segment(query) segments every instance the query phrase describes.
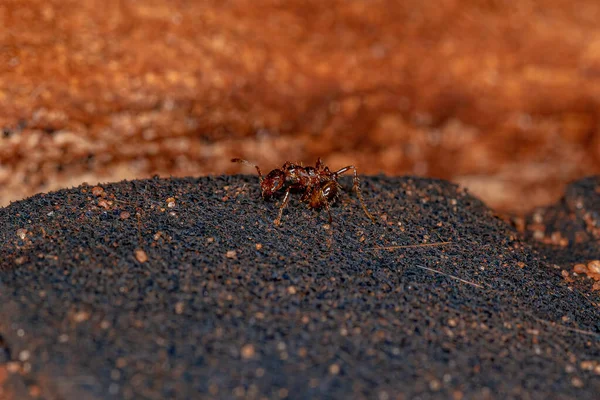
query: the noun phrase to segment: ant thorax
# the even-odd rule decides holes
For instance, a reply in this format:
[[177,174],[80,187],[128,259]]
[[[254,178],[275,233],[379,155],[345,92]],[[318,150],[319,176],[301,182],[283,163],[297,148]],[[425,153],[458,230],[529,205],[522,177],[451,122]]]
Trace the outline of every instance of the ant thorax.
[[315,168],[311,167],[305,167],[294,165],[290,165],[286,170],[286,186],[292,187],[294,189],[307,189],[315,186],[319,184],[321,180],[319,175]]

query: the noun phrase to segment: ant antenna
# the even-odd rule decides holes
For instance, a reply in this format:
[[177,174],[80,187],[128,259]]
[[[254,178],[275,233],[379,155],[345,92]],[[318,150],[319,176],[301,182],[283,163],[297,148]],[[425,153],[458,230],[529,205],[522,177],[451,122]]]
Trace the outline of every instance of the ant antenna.
[[260,183],[262,183],[263,179],[263,177],[260,168],[256,165],[246,160],[238,158],[234,158],[230,160],[232,161],[230,162],[234,162],[247,165],[252,167],[256,168],[256,169],[258,173]]

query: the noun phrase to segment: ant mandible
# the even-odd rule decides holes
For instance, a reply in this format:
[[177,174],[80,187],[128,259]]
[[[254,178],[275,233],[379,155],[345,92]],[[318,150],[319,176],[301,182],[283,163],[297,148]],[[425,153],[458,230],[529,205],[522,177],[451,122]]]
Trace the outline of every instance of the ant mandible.
[[353,189],[357,194],[361,205],[366,215],[375,223],[375,218],[370,214],[365,205],[361,192],[356,167],[351,165],[333,172],[318,158],[315,167],[307,167],[287,162],[280,168],[273,170],[263,177],[260,168],[246,160],[234,158],[230,161],[248,165],[257,168],[263,199],[268,199],[283,193],[283,197],[278,215],[274,222],[279,227],[283,212],[288,203],[292,192],[302,193],[300,201],[306,203],[309,208],[316,209],[326,209],[329,216],[329,224],[332,222],[330,207],[338,197],[341,186],[338,181],[340,175],[350,170],[354,170]]

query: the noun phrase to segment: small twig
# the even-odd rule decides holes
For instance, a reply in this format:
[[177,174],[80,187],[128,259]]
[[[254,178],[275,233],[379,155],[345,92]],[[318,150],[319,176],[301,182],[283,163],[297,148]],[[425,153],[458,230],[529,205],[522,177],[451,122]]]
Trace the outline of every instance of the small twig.
[[136,208],[137,229],[139,247],[142,248],[142,244],[141,221],[140,215]]
[[594,336],[592,337],[600,338],[600,334],[590,331],[583,330],[581,329],[573,328],[553,322],[548,321],[534,317],[535,320],[548,326],[560,328],[573,332],[589,336]]
[[484,288],[484,286],[463,279],[453,275],[447,274],[437,270],[430,268],[418,265],[414,265],[418,268],[426,270],[446,276],[457,280],[470,285],[480,288]]
[[383,247],[379,246],[372,249],[381,250],[392,250],[406,248],[428,247],[435,246],[440,246],[454,243],[450,241],[445,241],[447,242],[430,243],[426,243],[413,245],[409,245],[391,246]]

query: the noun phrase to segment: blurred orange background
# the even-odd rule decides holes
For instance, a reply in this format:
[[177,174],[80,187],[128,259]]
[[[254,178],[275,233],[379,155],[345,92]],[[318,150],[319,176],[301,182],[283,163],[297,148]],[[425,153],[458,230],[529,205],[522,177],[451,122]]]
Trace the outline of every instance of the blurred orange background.
[[256,172],[229,161],[232,156],[246,158],[269,170],[288,160],[312,164],[319,155],[334,169],[353,163],[364,174],[415,175],[446,178],[461,184],[499,211],[521,213],[559,198],[567,181],[598,172],[600,164],[600,1],[484,1],[288,0],[185,1],[161,0],[3,0],[0,9],[0,206],[39,192],[80,184],[148,177]]

